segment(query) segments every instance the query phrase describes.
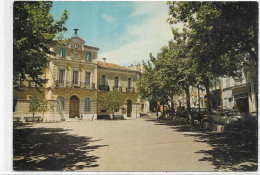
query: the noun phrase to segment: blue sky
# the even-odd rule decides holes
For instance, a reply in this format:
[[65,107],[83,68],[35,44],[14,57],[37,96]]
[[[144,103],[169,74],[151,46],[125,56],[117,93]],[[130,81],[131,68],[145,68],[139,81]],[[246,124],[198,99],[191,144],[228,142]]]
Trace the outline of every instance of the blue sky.
[[73,28],[79,28],[78,36],[85,40],[86,44],[92,46],[97,47],[100,49],[98,53],[98,60],[102,60],[103,57],[106,57],[108,62],[114,63],[127,66],[133,64],[142,63],[142,60],[149,60],[149,53],[156,55],[160,50],[162,46],[167,45],[168,42],[172,37],[171,29],[169,25],[166,21],[168,17],[168,7],[165,2],[161,1],[142,2],[134,1],[58,1],[54,1],[51,11],[53,14],[54,19],[59,19],[64,9],[66,9],[69,13],[69,17],[66,23],[68,31],[64,33],[64,37],[67,38],[73,36]]

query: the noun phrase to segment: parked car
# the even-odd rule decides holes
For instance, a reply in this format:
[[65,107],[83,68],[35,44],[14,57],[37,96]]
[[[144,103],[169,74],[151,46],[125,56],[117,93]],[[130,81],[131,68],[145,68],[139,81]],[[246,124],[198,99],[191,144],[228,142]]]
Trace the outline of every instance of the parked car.
[[192,123],[193,125],[195,120],[199,121],[200,125],[202,121],[206,121],[209,115],[209,112],[207,108],[191,108],[189,118],[191,125]]
[[229,109],[225,109],[221,110],[218,110],[214,113],[209,116],[212,118],[212,122],[213,130],[220,131],[218,132],[222,132],[225,130],[239,130],[240,126],[240,125],[238,122],[242,121],[242,115],[239,110]]
[[239,110],[220,110],[216,111],[216,113],[211,115],[213,124],[221,124],[223,125],[235,122],[241,119],[242,117],[242,116]]
[[178,107],[176,112],[176,116],[178,117],[185,118],[188,116],[188,112],[186,108],[182,106],[183,107]]
[[186,124],[188,121],[188,112],[186,108],[182,106],[183,107],[178,107],[176,112],[175,113],[175,117],[172,119],[177,123],[182,124]]

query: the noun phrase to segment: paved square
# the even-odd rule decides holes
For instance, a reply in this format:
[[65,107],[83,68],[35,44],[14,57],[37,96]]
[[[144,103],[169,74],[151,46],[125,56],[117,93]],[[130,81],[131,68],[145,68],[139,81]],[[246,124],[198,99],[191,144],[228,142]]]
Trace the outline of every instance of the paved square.
[[161,124],[150,119],[141,119],[129,120],[107,121],[100,121],[48,123],[38,123],[31,125],[21,126],[14,129],[14,170],[32,170],[85,171],[160,171],[215,171],[234,170],[235,165],[229,166],[224,165],[216,166],[213,154],[209,154],[212,150],[212,146],[208,144],[207,139],[198,141],[197,132],[178,132],[176,127]]

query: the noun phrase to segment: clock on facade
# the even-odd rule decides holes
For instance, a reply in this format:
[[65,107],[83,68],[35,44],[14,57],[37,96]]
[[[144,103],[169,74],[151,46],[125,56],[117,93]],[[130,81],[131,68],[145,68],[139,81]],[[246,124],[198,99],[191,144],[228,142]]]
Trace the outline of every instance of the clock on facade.
[[76,42],[74,45],[75,50],[76,49],[80,48],[79,47],[79,46]]
[[73,53],[74,55],[78,55],[79,54],[78,51],[79,53],[78,47],[79,49],[79,45],[80,44],[76,43],[74,45]]

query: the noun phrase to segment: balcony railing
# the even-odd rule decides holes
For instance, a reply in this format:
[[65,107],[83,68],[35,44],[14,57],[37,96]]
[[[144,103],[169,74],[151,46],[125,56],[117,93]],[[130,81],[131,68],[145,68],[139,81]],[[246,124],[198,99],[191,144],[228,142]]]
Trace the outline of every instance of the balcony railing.
[[109,91],[110,90],[108,85],[99,85],[99,90],[104,91]]
[[91,83],[81,82],[80,83],[71,81],[64,81],[56,80],[55,82],[55,86],[59,88],[75,88],[90,89],[95,89],[95,83]]
[[126,90],[127,93],[135,93],[135,91],[134,87],[127,87]]
[[113,86],[113,91],[122,92],[122,87],[120,86]]
[[91,83],[81,82],[80,84],[80,88],[89,89],[95,89],[95,83]]
[[65,87],[65,81],[57,80],[55,82],[56,87]]
[[66,81],[66,87],[69,88],[80,88],[80,83],[78,82],[70,81]]

